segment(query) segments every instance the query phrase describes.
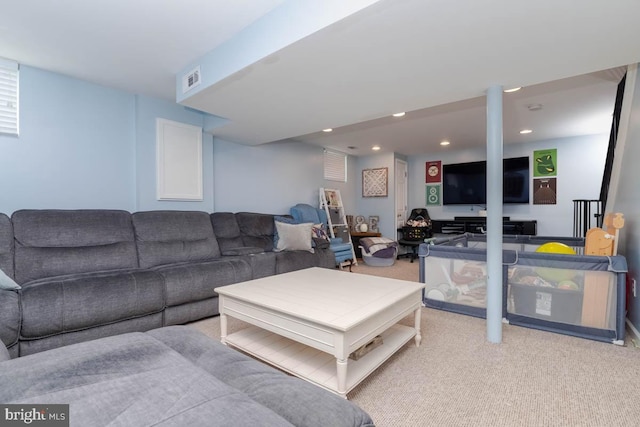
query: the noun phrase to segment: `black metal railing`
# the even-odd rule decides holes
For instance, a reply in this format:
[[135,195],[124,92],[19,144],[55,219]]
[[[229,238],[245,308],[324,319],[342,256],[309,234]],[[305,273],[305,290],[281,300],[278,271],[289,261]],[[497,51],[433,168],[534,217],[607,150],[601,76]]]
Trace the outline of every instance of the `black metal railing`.
[[625,73],[618,85],[615,103],[609,142],[605,164],[603,177],[600,194],[601,208],[602,210],[606,209],[606,206],[609,189],[613,166],[615,149],[617,141],[621,111],[626,79],[626,73]]

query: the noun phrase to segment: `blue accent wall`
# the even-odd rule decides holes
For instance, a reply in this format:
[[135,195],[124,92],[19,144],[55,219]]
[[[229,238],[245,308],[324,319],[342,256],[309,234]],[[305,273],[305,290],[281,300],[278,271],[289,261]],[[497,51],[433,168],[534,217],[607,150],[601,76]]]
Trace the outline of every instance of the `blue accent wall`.
[[213,182],[213,156],[212,135],[204,133],[202,150],[203,162],[203,201],[158,201],[156,195],[156,118],[162,118],[203,128],[204,120],[204,114],[172,102],[143,96],[135,95],[136,137],[136,211],[155,210],[197,210],[212,212],[214,207]]
[[9,214],[18,209],[33,208],[104,208],[133,209],[135,205],[134,171],[135,167],[135,153],[134,98],[130,94],[38,69],[22,66],[20,72],[20,137],[0,136],[0,211]]
[[[323,180],[323,148],[294,142],[281,142],[255,146],[237,144],[214,138],[215,204],[216,211],[225,211],[234,212],[245,211],[278,214],[288,214],[290,207],[298,203],[307,203],[317,207],[319,202],[318,197],[319,188],[323,187],[339,189],[344,200],[353,200],[352,183],[339,183]],[[347,212],[354,205],[345,205]]]
[[[513,219],[538,220],[538,235],[549,236],[571,236],[573,232],[573,199],[598,199],[601,185],[609,135],[591,135],[540,141],[523,144],[504,144],[504,158],[524,156],[530,156],[530,204],[504,204],[502,214]],[[486,159],[486,149],[448,151],[444,150],[440,153],[413,156],[409,158],[409,194],[408,198],[409,208],[426,206],[425,171],[425,162],[441,160],[443,164],[470,162]],[[558,163],[557,168],[557,205],[533,205],[533,151],[557,148]],[[477,216],[481,206],[462,205],[428,206],[429,213],[432,219],[452,219],[456,216]]]
[[20,137],[0,135],[0,211],[9,215],[18,209],[121,209],[131,211],[159,209],[213,211],[213,151],[211,134],[203,134],[203,159],[204,201],[198,202],[156,201],[156,117],[163,118],[202,127],[204,122],[204,114],[168,101],[131,94],[36,68],[21,66],[20,77]]

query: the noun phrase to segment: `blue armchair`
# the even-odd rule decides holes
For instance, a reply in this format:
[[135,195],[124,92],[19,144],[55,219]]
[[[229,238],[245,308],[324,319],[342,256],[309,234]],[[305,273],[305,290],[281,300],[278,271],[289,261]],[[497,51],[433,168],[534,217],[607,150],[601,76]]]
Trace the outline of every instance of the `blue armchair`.
[[[298,204],[290,208],[290,213],[296,223],[305,223],[310,222],[316,224],[323,224],[326,230],[328,230],[328,223],[327,216],[325,211],[307,204]],[[351,242],[344,243],[341,238],[330,238],[330,248],[334,254],[336,259],[336,265],[340,265],[346,261],[355,261],[353,254]]]

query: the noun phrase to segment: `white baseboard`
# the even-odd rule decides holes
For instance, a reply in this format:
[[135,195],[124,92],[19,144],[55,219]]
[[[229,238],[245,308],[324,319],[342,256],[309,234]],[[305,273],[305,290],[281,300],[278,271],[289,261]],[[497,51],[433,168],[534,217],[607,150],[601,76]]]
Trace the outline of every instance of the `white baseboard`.
[[640,341],[640,333],[629,320],[630,319],[626,319],[626,324],[634,336],[635,334],[635,339],[636,341]]

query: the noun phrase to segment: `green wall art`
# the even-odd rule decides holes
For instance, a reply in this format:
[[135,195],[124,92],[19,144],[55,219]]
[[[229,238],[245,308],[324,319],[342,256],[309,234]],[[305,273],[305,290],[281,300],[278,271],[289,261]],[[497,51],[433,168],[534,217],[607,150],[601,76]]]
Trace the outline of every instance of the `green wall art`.
[[557,149],[549,149],[545,150],[538,150],[533,152],[534,173],[534,177],[542,177],[557,176]]
[[426,185],[426,206],[441,206],[441,185],[437,185]]

